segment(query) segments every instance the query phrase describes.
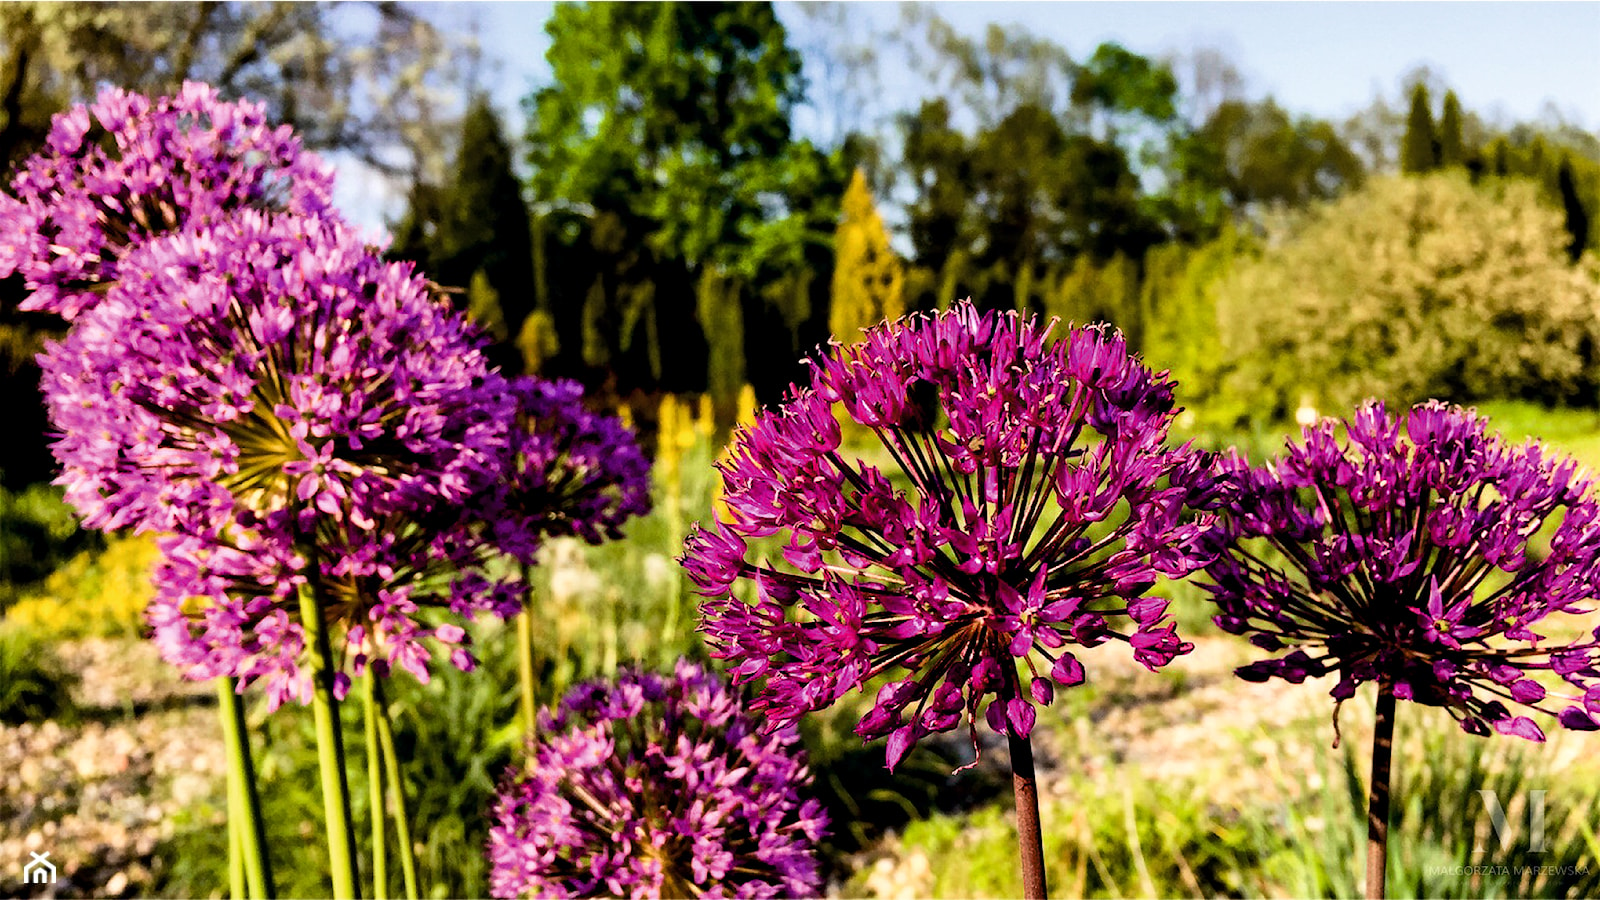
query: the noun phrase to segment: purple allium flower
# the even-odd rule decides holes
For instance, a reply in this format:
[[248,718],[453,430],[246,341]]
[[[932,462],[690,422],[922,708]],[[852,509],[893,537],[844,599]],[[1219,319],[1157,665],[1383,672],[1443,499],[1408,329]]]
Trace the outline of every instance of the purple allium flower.
[[530,558],[519,542],[529,536],[578,536],[591,543],[619,537],[621,525],[629,518],[647,513],[650,507],[650,466],[631,431],[616,417],[590,411],[583,406],[581,386],[575,382],[524,377],[514,379],[510,387],[517,401],[521,426],[515,476],[506,483],[504,522],[518,523],[505,538],[507,551],[520,558]]
[[423,625],[418,608],[434,605],[466,618],[482,609],[508,616],[520,608],[516,583],[482,573],[504,536],[470,503],[504,480],[516,450],[516,400],[505,380],[486,366],[477,330],[432,295],[407,264],[386,263],[339,221],[242,211],[216,224],[153,238],[127,254],[117,282],[40,361],[67,498],[91,528],[169,532],[156,596],[147,614],[164,655],[194,678],[227,675],[266,682],[271,703],[310,696],[294,591],[314,574],[329,619],[346,626],[346,658],[358,671],[368,659],[426,676],[422,636],[452,644],[455,664],[470,667],[458,624]]
[[237,208],[260,208],[309,215],[330,215],[333,176],[315,155],[304,151],[289,126],[269,127],[262,106],[246,101],[222,102],[213,87],[187,82],[176,96],[151,99],[115,88],[104,89],[94,104],[77,106],[55,117],[43,151],[25,162],[12,179],[12,197],[0,192],[0,279],[20,271],[31,294],[20,308],[55,313],[70,320],[98,301],[100,289],[120,276],[122,256],[146,239],[188,226],[213,223]]
[[[1085,670],[1068,648],[1125,640],[1139,661],[1153,670],[1193,647],[1178,638],[1163,600],[1144,596],[1159,576],[1180,577],[1205,562],[1198,554],[1208,521],[1183,518],[1185,501],[1211,484],[1203,454],[1164,443],[1175,410],[1171,385],[1129,353],[1122,336],[1104,328],[1076,328],[1051,345],[1035,319],[980,313],[965,302],[947,314],[913,316],[869,330],[864,341],[816,364],[810,384],[735,434],[722,467],[730,518],[690,535],[683,562],[703,594],[702,625],[717,656],[731,660],[735,684],[765,679],[755,709],[776,727],[823,708],[882,673],[905,673],[884,686],[855,731],[866,739],[888,736],[887,759],[892,769],[922,735],[954,729],[966,715],[975,743],[979,707],[994,731],[1025,738],[1057,688],[1083,683]],[[838,412],[870,430],[883,444],[866,460],[842,448]],[[748,542],[774,535],[782,537],[781,559],[763,558]],[[752,602],[734,594],[740,582],[753,588]],[[1016,672],[1021,659],[1033,675],[1025,683]]]
[[333,220],[244,212],[218,224],[157,238],[138,247],[123,261],[123,278],[41,357],[42,375],[68,499],[91,528],[169,531],[199,528],[242,507],[263,514],[295,508],[303,531],[324,516],[368,530],[389,513],[470,499],[502,476],[512,448],[515,401],[502,378],[487,367],[476,328],[433,297],[407,264],[385,262],[348,227]]
[[[1207,568],[1220,626],[1279,656],[1242,667],[1238,675],[1257,682],[1274,676],[1297,683],[1308,677],[1338,674],[1332,696],[1343,702],[1365,681],[1388,682],[1397,698],[1446,708],[1470,734],[1497,732],[1543,741],[1543,732],[1530,717],[1513,714],[1510,703],[1549,715],[1571,730],[1595,730],[1600,719],[1600,630],[1565,643],[1534,630],[1582,625],[1574,618],[1594,611],[1600,592],[1600,510],[1590,478],[1571,460],[1552,454],[1536,442],[1508,446],[1475,412],[1437,402],[1420,404],[1401,417],[1390,416],[1381,403],[1368,402],[1345,425],[1348,437],[1341,443],[1334,419],[1309,427],[1278,461],[1256,470],[1235,456],[1221,464],[1233,486],[1225,492],[1226,525],[1216,533],[1225,548]],[[1548,554],[1536,550],[1535,535],[1548,536]],[[1552,689],[1557,678],[1567,683],[1565,692]]]
[[591,682],[571,690],[555,714],[543,709],[530,767],[509,770],[495,805],[488,847],[492,893],[498,897],[628,896],[633,897],[796,897],[817,895],[821,881],[813,849],[828,821],[818,801],[800,797],[811,781],[793,727],[767,733],[741,708],[736,698],[701,667],[680,660],[672,677],[624,669],[613,683]]

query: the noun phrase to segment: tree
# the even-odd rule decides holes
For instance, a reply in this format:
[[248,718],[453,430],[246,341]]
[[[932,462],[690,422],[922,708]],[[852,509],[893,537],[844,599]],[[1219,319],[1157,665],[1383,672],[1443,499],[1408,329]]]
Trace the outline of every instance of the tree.
[[1445,95],[1438,135],[1438,164],[1445,169],[1463,165],[1467,162],[1463,138],[1462,112],[1459,101],[1454,91],[1450,90]]
[[[739,292],[806,264],[808,245],[828,242],[844,180],[831,159],[791,135],[790,114],[803,95],[799,59],[770,5],[762,3],[559,4],[546,25],[553,82],[526,99],[531,189],[537,215],[563,218],[555,233],[567,248],[597,254],[551,289],[553,302],[599,306],[585,319],[611,330],[599,333],[614,361],[631,346],[650,341],[648,370],[624,374],[628,385],[697,390],[704,386],[702,354],[708,332],[743,325],[732,321],[697,321],[695,295],[708,273],[737,280],[711,293]],[[728,302],[699,304],[708,311],[732,309]]]
[[[47,130],[49,117],[73,101],[88,99],[102,83],[155,94],[173,91],[185,80],[206,80],[228,97],[247,96],[268,105],[270,117],[294,126],[310,148],[349,151],[386,173],[406,173],[443,159],[438,98],[459,89],[462,58],[471,48],[451,42],[414,10],[400,3],[374,2],[338,8],[332,3],[162,2],[131,4],[21,2],[0,4],[0,167],[7,168],[33,151]],[[408,151],[397,159],[396,146]]]
[[835,261],[829,316],[829,330],[833,336],[846,343],[855,341],[862,330],[885,320],[898,318],[905,313],[903,266],[890,245],[888,233],[874,203],[864,172],[857,168],[843,198],[841,221],[835,236]]
[[1225,354],[1233,365],[1231,392],[1262,413],[1285,413],[1304,391],[1328,406],[1347,406],[1369,396],[1405,404],[1430,397],[1461,402],[1502,397],[1553,403],[1595,403],[1597,316],[1600,312],[1600,271],[1570,265],[1561,215],[1540,200],[1538,186],[1521,179],[1494,179],[1474,188],[1462,172],[1377,180],[1338,200],[1317,206],[1302,225],[1271,236],[1260,259],[1238,263],[1218,293]]
[[1569,238],[1566,250],[1571,261],[1577,262],[1588,246],[1590,225],[1588,215],[1579,196],[1574,175],[1571,157],[1564,154],[1558,170],[1558,190],[1564,212],[1564,226]]
[[1224,101],[1194,134],[1187,173],[1190,179],[1219,186],[1234,211],[1253,212],[1261,207],[1302,206],[1315,200],[1331,198],[1347,188],[1358,186],[1366,173],[1363,164],[1330,123],[1309,117],[1292,117],[1270,98],[1262,102]]
[[1431,112],[1428,90],[1425,84],[1419,82],[1413,89],[1410,109],[1403,141],[1401,157],[1401,172],[1408,174],[1419,174],[1431,171],[1438,166],[1438,141]]
[[537,304],[530,220],[520,181],[512,169],[512,152],[486,96],[479,94],[470,102],[462,123],[453,176],[443,188],[419,183],[414,186],[407,212],[397,229],[392,254],[416,261],[432,280],[451,288],[468,288],[469,307],[478,309],[480,325],[491,319],[500,323],[494,362],[512,369],[520,368],[522,355],[505,342],[518,334]]

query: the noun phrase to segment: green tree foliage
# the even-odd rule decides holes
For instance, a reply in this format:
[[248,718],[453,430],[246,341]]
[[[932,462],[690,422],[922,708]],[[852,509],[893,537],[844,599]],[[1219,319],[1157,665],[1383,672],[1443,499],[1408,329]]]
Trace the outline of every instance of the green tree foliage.
[[[413,9],[398,3],[363,3],[340,9],[331,3],[160,2],[131,4],[76,2],[18,2],[0,4],[0,168],[30,154],[48,128],[49,117],[73,101],[89,98],[101,83],[150,92],[170,92],[187,79],[208,81],[229,96],[246,96],[267,103],[274,119],[292,124],[313,148],[354,152],[368,163],[388,171],[443,159],[437,135],[438,97],[455,88],[468,47],[449,40]],[[397,143],[411,151],[408,163],[397,163],[392,153]]]
[[1272,251],[1237,266],[1219,293],[1224,352],[1235,368],[1229,375],[1230,390],[1261,414],[1283,414],[1305,392],[1331,407],[1347,406],[1369,395],[1404,403],[1431,397],[1460,401],[1488,398],[1532,399],[1552,403],[1594,403],[1596,319],[1600,306],[1600,276],[1592,264],[1580,269],[1569,264],[1561,215],[1540,200],[1537,186],[1519,179],[1498,180],[1474,189],[1461,174],[1443,174],[1422,178],[1377,180],[1340,200],[1314,207],[1299,226],[1270,240]]
[[1329,122],[1309,117],[1293,117],[1270,98],[1258,103],[1236,100],[1222,101],[1187,143],[1188,177],[1219,186],[1234,212],[1249,211],[1263,207],[1301,206],[1313,201],[1331,198],[1348,188],[1360,185],[1365,173],[1364,165]]
[[528,208],[521,194],[521,183],[512,168],[512,150],[486,97],[480,94],[470,103],[462,122],[454,170],[450,183],[438,188],[419,181],[413,188],[407,212],[397,228],[392,254],[415,261],[436,283],[465,291],[466,307],[499,343],[494,354],[496,363],[513,368],[519,367],[523,355],[505,342],[521,333],[525,321],[538,304],[532,253],[533,239]]
[[877,210],[864,172],[857,168],[842,200],[842,217],[834,238],[835,260],[829,311],[829,332],[842,341],[852,342],[862,330],[886,319],[898,318],[905,313],[903,264],[890,246],[888,233]]
[[1558,169],[1557,184],[1564,215],[1564,226],[1569,238],[1566,248],[1569,258],[1576,263],[1588,247],[1590,226],[1589,216],[1579,195],[1571,157],[1564,156]]
[[1463,123],[1461,106],[1455,93],[1452,89],[1445,94],[1438,132],[1438,164],[1445,169],[1465,165],[1467,161],[1467,154],[1463,138]]
[[925,7],[908,12],[915,69],[931,81],[948,87],[944,95],[899,118],[903,150],[901,173],[910,186],[906,211],[915,267],[907,273],[908,303],[917,306],[940,305],[969,294],[990,308],[1047,305],[1052,285],[1081,253],[1103,262],[1118,253],[1137,259],[1149,247],[1191,228],[1176,224],[1194,201],[1179,178],[1164,179],[1170,196],[1147,193],[1140,172],[1165,164],[1183,127],[1176,114],[1176,82],[1169,67],[1108,43],[1098,48],[1084,64],[1076,65],[1062,48],[1022,32],[991,27],[982,42],[966,38]]
[[1419,82],[1413,89],[1403,142],[1400,163],[1402,173],[1417,174],[1433,171],[1438,165],[1438,142],[1430,105],[1429,93],[1425,84]]
[[[763,289],[818,261],[809,248],[828,243],[844,181],[836,163],[790,132],[790,114],[803,95],[799,60],[770,4],[698,3],[558,5],[546,26],[553,82],[526,99],[531,187],[536,209],[567,265],[550,271],[551,313],[562,347],[585,347],[582,362],[567,357],[556,369],[608,366],[621,391],[638,387],[701,391],[706,386],[707,339],[724,340],[730,328],[787,329],[793,341],[807,310],[825,308],[826,279],[815,285],[822,303],[793,291]],[[734,279],[734,290],[801,306],[736,322],[700,320],[695,299],[705,275]],[[729,310],[722,302],[706,309]]]

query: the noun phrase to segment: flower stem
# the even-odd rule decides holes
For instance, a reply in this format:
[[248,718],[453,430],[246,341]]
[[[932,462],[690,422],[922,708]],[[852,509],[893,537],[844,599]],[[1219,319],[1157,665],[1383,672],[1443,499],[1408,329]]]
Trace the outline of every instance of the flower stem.
[[335,673],[330,641],[316,589],[311,584],[301,585],[299,593],[302,626],[310,652],[313,678],[313,714],[316,732],[320,775],[335,900],[352,900],[358,896],[355,871],[355,840],[350,819],[350,798],[338,704],[334,691]]
[[1385,895],[1390,796],[1390,775],[1394,722],[1396,706],[1392,684],[1385,680],[1380,680],[1378,689],[1368,812],[1368,837],[1366,879],[1366,897],[1370,900],[1381,900]]
[[418,900],[419,892],[406,798],[393,734],[391,712],[382,683],[374,677],[371,686],[376,705],[376,725],[383,754],[389,794],[393,802],[397,841],[407,900]]
[[369,804],[371,813],[373,898],[387,897],[388,883],[387,852],[385,837],[385,822],[387,815],[384,800],[384,769],[376,719],[375,681],[377,677],[372,666],[368,665],[365,678],[365,689],[363,695],[364,728],[368,771]]
[[522,575],[526,588],[522,613],[517,619],[519,674],[521,697],[521,712],[527,736],[535,732],[537,707],[535,694],[534,653],[532,628],[533,598],[530,567],[524,565]]
[[[238,697],[236,678],[216,678],[219,705],[228,769],[228,813],[231,851],[236,850],[249,897],[272,898],[275,894],[266,847],[265,831],[249,743],[247,725],[243,707]],[[237,896],[246,896],[242,891],[236,891]]]
[[227,775],[228,787],[228,803],[227,822],[229,841],[229,873],[230,895],[234,900],[248,900],[243,852],[241,844],[239,816],[234,794],[235,773],[230,769]]
[[1014,733],[1009,735],[1009,742],[1018,832],[1020,860],[1024,895],[1029,900],[1043,900],[1047,895],[1036,777],[1030,737],[1017,737]]

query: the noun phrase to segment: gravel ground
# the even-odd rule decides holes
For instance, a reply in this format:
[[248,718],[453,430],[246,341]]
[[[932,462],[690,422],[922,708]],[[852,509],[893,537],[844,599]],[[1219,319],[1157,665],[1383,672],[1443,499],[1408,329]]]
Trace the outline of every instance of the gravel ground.
[[[155,854],[161,843],[173,836],[176,818],[213,810],[226,773],[211,685],[183,683],[159,660],[151,644],[133,641],[85,640],[62,644],[57,650],[65,665],[83,677],[74,695],[81,712],[77,724],[63,725],[53,721],[0,727],[0,896],[116,897],[146,894],[161,864]],[[21,869],[33,853],[46,853],[57,867],[58,883],[47,888],[21,885]]]

